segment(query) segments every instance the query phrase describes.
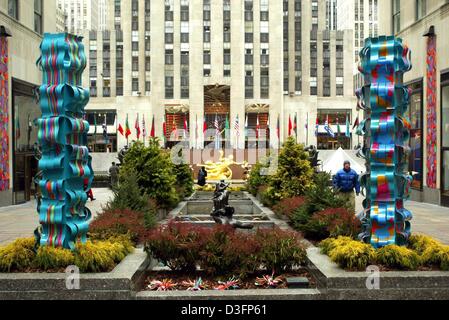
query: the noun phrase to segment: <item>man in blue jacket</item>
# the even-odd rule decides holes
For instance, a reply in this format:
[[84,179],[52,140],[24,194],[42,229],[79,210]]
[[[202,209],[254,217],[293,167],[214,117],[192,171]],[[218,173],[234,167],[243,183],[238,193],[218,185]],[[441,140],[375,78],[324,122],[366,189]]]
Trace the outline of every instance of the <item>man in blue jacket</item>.
[[344,161],[344,168],[337,172],[333,179],[333,184],[334,188],[338,189],[342,197],[346,199],[349,203],[354,213],[355,213],[355,200],[354,189],[358,196],[360,193],[360,189],[359,176],[356,171],[353,170],[349,161]]

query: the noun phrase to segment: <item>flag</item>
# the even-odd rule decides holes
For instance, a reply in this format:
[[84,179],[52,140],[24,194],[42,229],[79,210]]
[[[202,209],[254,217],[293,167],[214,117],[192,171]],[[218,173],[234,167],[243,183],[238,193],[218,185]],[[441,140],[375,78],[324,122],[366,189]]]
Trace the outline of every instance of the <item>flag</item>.
[[177,133],[178,129],[177,128],[177,124],[175,120],[175,116],[173,116],[172,130],[172,134],[174,131],[175,137],[177,137]]
[[119,124],[118,131],[122,136],[124,136],[124,132],[123,128],[121,124]]
[[325,124],[324,128],[329,135],[334,138],[335,136],[335,134],[332,129],[329,123],[328,115],[325,122]]
[[234,128],[236,132],[236,136],[239,137],[240,135],[239,119],[239,115],[237,115],[236,118],[234,126]]
[[198,116],[196,114],[195,123],[195,142],[196,148],[198,148],[199,132]]
[[216,130],[215,145],[215,149],[220,149],[220,131],[218,119],[217,114],[215,116],[214,126]]
[[292,124],[291,117],[289,114],[289,118],[288,131],[288,135],[291,136],[292,134],[292,130],[293,126]]
[[204,134],[207,130],[208,129],[206,117],[204,116],[203,128],[203,132]]
[[131,134],[131,130],[129,124],[128,118],[128,114],[127,114],[125,126],[125,136],[127,140],[128,138]]
[[359,125],[359,117],[358,115],[354,123],[352,130],[356,129]]
[[345,133],[346,137],[350,138],[350,126],[349,117],[347,114],[346,119],[346,131]]
[[96,113],[94,113],[94,133],[96,136],[97,132],[97,124],[96,117]]
[[315,135],[316,136],[318,136],[319,130],[319,119],[317,116],[316,120]]
[[146,126],[145,119],[145,115],[143,115],[142,122],[142,134],[144,142],[145,142],[145,140],[147,136]]
[[[150,134],[151,138],[154,138],[155,136],[155,119],[153,114],[152,121],[152,125]],[[165,135],[165,127],[164,129],[164,137]],[[165,120],[164,122],[164,127],[165,125]]]
[[277,133],[277,137],[279,141],[280,137],[280,116],[278,113],[277,124],[277,129],[276,127]]
[[339,123],[339,119],[337,118],[336,117],[337,127],[337,132],[340,136],[341,132],[341,128]]
[[109,140],[107,130],[107,116],[105,113],[104,117],[104,121],[102,125],[103,132],[103,136],[105,143],[109,143]]
[[183,138],[186,139],[187,137],[188,131],[189,133],[188,126],[187,117],[185,114],[184,119],[184,129]]
[[135,124],[136,135],[138,140],[140,139],[141,130],[140,129],[139,118],[139,114],[137,114],[137,116]]
[[[163,127],[163,131],[164,141],[166,140],[167,134],[167,125],[166,120],[164,117]],[[154,115],[153,117],[153,123],[154,121]],[[154,129],[154,124],[153,127]]]
[[295,116],[293,125],[293,129],[295,133],[295,137],[297,137],[297,115],[295,112]]
[[245,120],[245,135],[248,136],[248,126],[249,122],[248,115],[246,115]]
[[259,139],[260,134],[259,130],[260,132],[260,125],[259,118],[259,114],[257,114],[257,118],[256,129],[256,138]]

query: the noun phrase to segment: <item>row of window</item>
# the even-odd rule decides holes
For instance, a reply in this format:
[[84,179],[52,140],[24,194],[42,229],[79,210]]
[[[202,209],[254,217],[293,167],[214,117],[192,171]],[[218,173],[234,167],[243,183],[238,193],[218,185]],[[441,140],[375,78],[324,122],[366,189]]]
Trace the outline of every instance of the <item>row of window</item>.
[[[392,25],[393,33],[397,33],[400,32],[401,28],[401,0],[391,0],[392,2],[392,20],[393,24]],[[415,20],[417,21],[423,18],[427,13],[427,0],[414,0],[415,12]],[[409,4],[410,0],[407,0],[407,5]]]
[[[34,31],[40,34],[44,33],[43,32],[43,0],[34,0]],[[8,15],[17,20],[20,20],[20,14],[19,16],[20,8],[20,0],[8,0]]]

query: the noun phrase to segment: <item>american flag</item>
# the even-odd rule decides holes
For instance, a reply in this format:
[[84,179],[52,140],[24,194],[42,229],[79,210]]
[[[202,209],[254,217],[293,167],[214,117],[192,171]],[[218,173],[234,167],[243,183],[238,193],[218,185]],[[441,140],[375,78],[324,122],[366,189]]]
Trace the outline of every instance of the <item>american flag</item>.
[[330,125],[329,124],[329,120],[327,115],[324,128],[329,135],[334,138],[335,136],[335,134],[332,129]]
[[239,117],[237,114],[234,126],[234,128],[236,132],[237,137],[241,136],[240,135],[239,121]]
[[216,132],[217,137],[220,133],[220,131],[218,119],[217,115],[215,115],[214,128],[215,126]]

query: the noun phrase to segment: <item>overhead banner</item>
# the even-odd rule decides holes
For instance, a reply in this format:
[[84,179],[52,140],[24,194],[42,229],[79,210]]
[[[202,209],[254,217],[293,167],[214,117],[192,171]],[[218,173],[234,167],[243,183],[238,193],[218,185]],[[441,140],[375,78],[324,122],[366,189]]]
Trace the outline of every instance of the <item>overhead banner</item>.
[[9,121],[8,104],[9,92],[8,81],[9,77],[8,70],[8,40],[4,37],[0,37],[0,192],[9,189],[10,180],[9,171],[9,138],[8,127]]

